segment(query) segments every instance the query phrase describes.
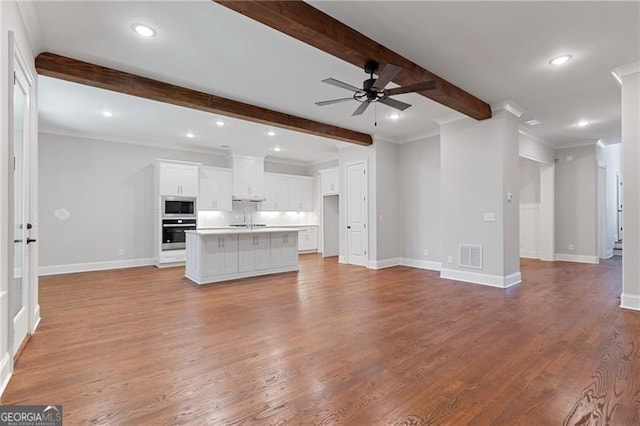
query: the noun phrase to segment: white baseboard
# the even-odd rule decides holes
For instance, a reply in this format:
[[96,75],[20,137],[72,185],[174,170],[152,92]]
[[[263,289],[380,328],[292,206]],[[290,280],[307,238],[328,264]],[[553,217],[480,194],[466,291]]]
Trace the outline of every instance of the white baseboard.
[[441,278],[478,284],[501,288],[507,288],[517,284],[521,283],[521,273],[519,272],[506,276],[500,276],[474,272],[470,272],[448,269],[441,269]]
[[535,259],[539,259],[539,255],[537,251],[532,250],[528,250],[520,249],[520,258],[526,258]]
[[347,263],[345,256],[341,255],[339,255],[338,258],[338,263],[345,264]]
[[0,361],[0,396],[3,394],[7,386],[12,375],[12,367],[10,362],[11,358],[9,352],[6,352]]
[[400,265],[417,268],[435,271],[441,271],[443,265],[439,262],[429,261],[420,259],[400,258]]
[[608,249],[606,255],[606,259],[609,259],[613,257],[614,256],[614,252],[613,248],[609,250]]
[[31,334],[34,334],[38,327],[41,321],[40,310],[40,305],[38,304],[35,309],[34,311],[33,318],[33,323],[32,321],[33,326],[31,330],[30,331]]
[[94,271],[126,268],[152,265],[156,262],[154,258],[144,258],[140,259],[134,259],[96,262],[61,265],[45,266],[39,266],[39,276],[50,275]]
[[371,269],[380,269],[387,268],[400,265],[400,263],[399,258],[390,258],[392,259],[387,259],[378,261],[370,260],[369,263],[368,268]]
[[574,255],[570,254],[556,253],[555,258],[556,261],[562,261],[593,264],[598,264],[599,260],[598,256]]
[[621,296],[621,305],[619,305],[623,308],[635,310],[640,311],[640,296],[636,295],[628,294],[624,294],[624,292]]

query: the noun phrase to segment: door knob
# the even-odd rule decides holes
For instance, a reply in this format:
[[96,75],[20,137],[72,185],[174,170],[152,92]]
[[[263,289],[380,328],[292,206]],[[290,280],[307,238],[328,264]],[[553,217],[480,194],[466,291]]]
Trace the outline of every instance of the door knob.
[[34,242],[36,242],[36,239],[27,238],[27,239],[26,243],[28,244]]
[[21,239],[16,239],[15,238],[14,243],[20,243],[24,241]]

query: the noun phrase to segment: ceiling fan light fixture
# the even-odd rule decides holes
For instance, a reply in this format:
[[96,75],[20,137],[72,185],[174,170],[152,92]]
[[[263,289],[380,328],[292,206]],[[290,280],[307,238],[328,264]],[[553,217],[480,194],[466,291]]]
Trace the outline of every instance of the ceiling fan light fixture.
[[139,35],[145,38],[149,38],[153,37],[157,34],[156,33],[154,29],[146,25],[138,23],[132,25],[132,29]]
[[402,117],[400,113],[394,113],[396,112],[389,114],[388,118],[395,121],[401,118]]
[[562,65],[566,63],[572,59],[572,55],[561,55],[550,60],[548,64],[559,66],[557,65]]

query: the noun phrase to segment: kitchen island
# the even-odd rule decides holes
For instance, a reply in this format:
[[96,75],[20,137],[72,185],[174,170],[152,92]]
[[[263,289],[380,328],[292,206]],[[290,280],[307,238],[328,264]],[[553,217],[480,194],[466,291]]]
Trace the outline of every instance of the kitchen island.
[[210,229],[185,231],[186,239],[186,265],[185,276],[197,284],[205,284],[269,274],[298,271],[298,229],[292,228],[248,228],[236,229]]

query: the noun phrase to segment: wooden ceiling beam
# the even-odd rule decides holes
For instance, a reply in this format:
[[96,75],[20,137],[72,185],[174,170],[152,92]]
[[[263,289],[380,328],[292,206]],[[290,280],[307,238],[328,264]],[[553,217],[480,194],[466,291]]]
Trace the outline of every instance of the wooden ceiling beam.
[[372,137],[367,134],[256,106],[152,79],[46,52],[38,55],[35,62],[38,74],[161,102],[277,127],[365,146],[372,144]]
[[418,93],[423,96],[478,120],[491,118],[491,108],[487,103],[371,39],[301,0],[287,1],[274,1],[252,0],[239,1],[233,0],[213,0],[224,6],[352,64],[362,68],[368,60],[375,60],[380,63],[380,69],[390,63],[404,68],[392,81],[401,86],[405,86],[431,80],[436,81],[436,89]]

